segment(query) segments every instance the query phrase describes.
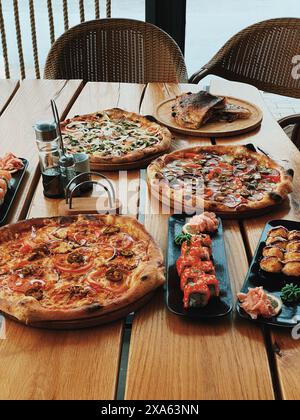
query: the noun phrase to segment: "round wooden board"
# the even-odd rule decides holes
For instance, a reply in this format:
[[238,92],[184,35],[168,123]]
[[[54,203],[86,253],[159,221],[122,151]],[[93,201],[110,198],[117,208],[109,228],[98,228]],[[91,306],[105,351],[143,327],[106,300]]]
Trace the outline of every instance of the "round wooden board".
[[168,153],[168,151],[164,151],[164,152],[150,156],[147,157],[138,161],[120,164],[103,164],[91,163],[91,170],[96,171],[109,171],[107,172],[115,171],[128,170],[141,169],[145,169],[152,161],[156,159],[160,156],[164,154]]
[[[214,211],[219,218],[226,220],[240,220],[249,219],[254,217],[258,217],[269,213],[279,208],[284,202],[283,200],[282,202],[262,209],[240,212],[220,212]],[[180,210],[176,209],[176,203],[172,200],[171,202],[167,199],[160,193],[153,188],[152,190],[148,179],[147,181],[150,192],[148,193],[152,194],[155,199],[159,201],[165,206],[170,206],[170,211],[172,211],[172,214],[182,214],[182,207],[179,206]],[[195,214],[194,209],[190,209],[186,208],[186,213],[192,217]],[[205,211],[205,209],[202,210]]]
[[178,133],[192,136],[203,137],[228,137],[238,135],[252,131],[259,127],[263,119],[263,113],[261,109],[255,105],[249,102],[231,97],[227,97],[229,103],[247,108],[251,111],[251,117],[247,119],[239,119],[233,122],[222,122],[224,121],[208,123],[196,130],[194,129],[183,128],[176,124],[175,120],[172,116],[172,107],[175,102],[175,98],[166,100],[159,104],[156,110],[155,116],[158,122],[166,126],[171,130]]
[[[136,311],[144,306],[151,300],[155,293],[155,291],[152,291],[137,301],[127,306],[117,310],[110,313],[94,317],[86,318],[70,321],[52,321],[34,322],[26,325],[31,327],[44,329],[55,330],[73,330],[90,328],[102,325],[113,322],[120,319],[125,318],[129,314]],[[14,321],[20,323],[20,321],[10,315],[3,313],[4,316]]]

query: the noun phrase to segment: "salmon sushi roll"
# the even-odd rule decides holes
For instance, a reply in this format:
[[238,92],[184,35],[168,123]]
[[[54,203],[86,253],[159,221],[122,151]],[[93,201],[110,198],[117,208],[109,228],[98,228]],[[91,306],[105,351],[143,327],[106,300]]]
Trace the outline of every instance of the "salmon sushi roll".
[[1,187],[0,190],[0,206],[3,204],[6,193]]
[[5,180],[0,178],[0,190],[1,188],[4,192],[4,194],[6,194],[8,189],[8,185],[6,180],[5,182]]
[[219,284],[219,282],[215,275],[210,275],[206,274],[202,276],[201,276],[199,280],[204,282],[208,287],[211,295],[213,297],[219,297],[220,293]]
[[192,283],[187,285],[184,289],[184,307],[185,309],[194,308],[204,308],[208,303],[210,299],[211,295],[210,291],[206,283],[200,282],[198,283]]
[[4,170],[0,170],[0,178],[5,180],[9,184],[12,178],[12,174],[11,176],[10,172]]

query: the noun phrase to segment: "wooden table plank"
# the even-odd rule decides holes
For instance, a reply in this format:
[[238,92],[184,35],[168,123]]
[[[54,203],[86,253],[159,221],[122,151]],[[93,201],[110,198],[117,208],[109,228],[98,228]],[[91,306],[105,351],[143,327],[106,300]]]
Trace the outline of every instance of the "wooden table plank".
[[[10,323],[8,331],[8,338],[4,344],[5,366],[0,368],[1,377],[6,378],[6,382],[0,384],[0,395],[6,397],[54,399],[93,399],[102,400],[115,398],[119,369],[120,352],[123,333],[123,320],[108,325],[83,331],[58,332],[44,331],[29,329]],[[89,83],[84,88],[71,109],[68,116],[83,114],[117,106],[138,112],[144,86],[94,83]],[[44,199],[41,182],[39,184],[28,217],[54,216],[59,214],[59,200]],[[139,184],[139,171],[131,171],[129,178],[137,192]],[[136,193],[134,204],[131,209],[132,215],[137,215],[138,197]],[[114,173],[109,175],[116,181],[118,174]],[[28,375],[28,366],[31,367]]]
[[[279,209],[259,218],[251,219],[244,222],[244,230],[250,253],[253,256],[260,238],[262,230],[267,221],[277,219],[286,219],[299,221],[300,217],[300,208],[299,204],[300,190],[300,153],[277,123],[274,122],[274,118],[269,111],[264,103],[263,98],[255,88],[239,83],[232,83],[224,81],[215,81],[212,85],[211,93],[216,93],[235,96],[240,98],[249,100],[262,108],[264,112],[264,119],[261,129],[250,136],[238,136],[233,142],[237,144],[243,144],[252,142],[277,159],[281,159],[284,166],[288,168],[291,167],[295,170],[294,187],[294,191],[289,200]],[[300,399],[300,388],[299,384],[300,372],[300,351],[299,342],[292,339],[290,331],[286,330],[274,329],[271,335],[273,346],[276,351],[274,356],[276,361],[277,372],[279,377],[280,390],[284,399]],[[218,142],[225,144],[228,140],[224,139]]]
[[35,143],[35,137],[33,126],[37,121],[44,120],[52,120],[52,114],[50,104],[52,98],[56,99],[57,105],[61,115],[63,115],[68,112],[69,106],[77,95],[81,85],[81,81],[70,81],[26,80],[21,83],[20,87],[1,118],[0,130],[1,154],[11,151],[17,155],[29,160],[29,167],[19,192],[16,198],[14,207],[9,216],[8,223],[10,223],[25,217],[35,187],[39,176],[37,147]]
[[[256,327],[245,325],[235,318],[209,323],[198,323],[187,321],[168,312],[163,301],[162,292],[144,309],[138,313],[134,320],[131,340],[126,393],[126,399],[273,399],[274,397],[266,352],[262,335]],[[243,242],[238,225],[233,222],[225,222],[225,238],[233,288],[235,292],[240,286],[246,273],[248,265]],[[154,84],[147,89],[143,104],[142,111],[149,114],[159,101],[174,95],[179,89],[175,86],[161,86]],[[148,214],[145,218],[145,225],[163,249],[167,250],[167,224],[168,216]],[[181,138],[182,145],[207,144],[205,140]],[[232,244],[236,244],[235,254],[232,253]],[[149,212],[149,197],[146,206]],[[238,259],[238,270],[235,268]]]
[[19,81],[15,80],[0,80],[0,116],[4,111],[10,101],[17,90],[19,86]]

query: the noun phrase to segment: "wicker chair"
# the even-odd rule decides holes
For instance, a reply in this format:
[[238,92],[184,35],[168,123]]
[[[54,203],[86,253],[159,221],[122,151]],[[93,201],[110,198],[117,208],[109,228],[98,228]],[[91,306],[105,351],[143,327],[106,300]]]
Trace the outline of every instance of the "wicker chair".
[[[280,18],[265,21],[255,24],[243,30],[231,38],[211,60],[190,78],[190,82],[197,83],[206,76],[210,74],[216,75],[230,80],[248,83],[255,86],[261,90],[273,93],[296,98],[300,98],[300,79],[296,80],[293,76],[293,69],[296,64],[293,64],[293,58],[300,55],[300,19],[294,18]],[[296,124],[292,136],[292,140],[300,149],[300,116],[294,116],[278,121],[283,128],[291,124]]]
[[72,28],[63,34],[53,45],[47,58],[44,75],[45,79],[81,79],[85,81],[124,82],[133,83],[162,82],[187,82],[187,71],[183,56],[180,49],[174,40],[166,33],[154,25],[136,20],[122,19],[101,19],[86,22]]

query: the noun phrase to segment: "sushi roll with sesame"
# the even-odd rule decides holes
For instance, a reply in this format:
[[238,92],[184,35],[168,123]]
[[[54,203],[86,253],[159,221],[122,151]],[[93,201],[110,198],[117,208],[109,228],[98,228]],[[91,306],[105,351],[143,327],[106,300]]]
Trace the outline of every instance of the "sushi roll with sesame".
[[200,282],[196,283],[191,283],[187,285],[184,289],[184,307],[185,309],[194,308],[204,308],[208,303],[211,297],[211,294],[209,288],[207,284],[203,282]]
[[7,171],[0,170],[0,206],[3,204],[5,197],[10,186],[11,176],[11,174]]
[[260,264],[260,268],[264,271],[270,273],[279,273],[281,272],[283,268],[283,264],[281,260],[279,258],[271,256],[267,257],[265,257],[261,260]]
[[280,226],[275,228],[274,228],[270,230],[268,236],[271,237],[280,237],[286,239],[288,239],[289,233],[288,229],[282,226]]
[[288,240],[282,237],[269,236],[266,242],[267,247],[268,246],[277,247],[281,249],[285,250],[288,244]]
[[300,231],[294,230],[293,232],[292,230],[289,234],[288,240],[291,241],[300,241]]
[[293,242],[289,242],[286,248],[286,251],[289,252],[300,252],[300,241],[291,241]]
[[276,257],[281,260],[283,260],[284,256],[284,253],[280,248],[276,247],[268,246],[263,249],[263,256],[266,257]]

